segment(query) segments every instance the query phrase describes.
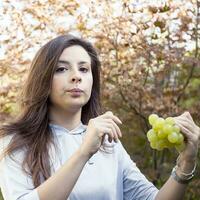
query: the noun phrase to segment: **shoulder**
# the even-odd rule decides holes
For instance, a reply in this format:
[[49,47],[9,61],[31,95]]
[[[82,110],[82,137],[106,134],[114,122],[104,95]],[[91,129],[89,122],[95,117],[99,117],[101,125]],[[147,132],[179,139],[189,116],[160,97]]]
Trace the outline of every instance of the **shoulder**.
[[15,151],[8,154],[6,152],[8,147],[12,140],[14,135],[8,135],[10,136],[6,136],[2,138],[0,138],[0,163],[2,164],[3,161],[5,163],[10,162],[8,163],[13,162],[15,162],[22,163],[23,161],[25,151],[24,150],[26,149],[19,149]]
[[3,150],[4,152],[5,148],[7,148],[7,147],[11,141],[13,137],[13,135],[8,135],[10,136],[1,137],[0,140],[0,154],[1,154]]

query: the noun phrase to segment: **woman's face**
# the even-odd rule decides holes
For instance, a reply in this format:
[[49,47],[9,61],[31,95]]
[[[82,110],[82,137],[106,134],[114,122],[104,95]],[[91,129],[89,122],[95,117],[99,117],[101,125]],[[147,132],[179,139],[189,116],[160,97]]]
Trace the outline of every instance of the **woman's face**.
[[58,65],[53,78],[51,94],[50,95],[51,106],[54,106],[55,108],[67,110],[75,110],[79,109],[85,105],[88,101],[90,99],[93,82],[93,79],[91,65],[91,59],[89,55],[83,47],[76,45],[67,48],[63,51],[59,59]]

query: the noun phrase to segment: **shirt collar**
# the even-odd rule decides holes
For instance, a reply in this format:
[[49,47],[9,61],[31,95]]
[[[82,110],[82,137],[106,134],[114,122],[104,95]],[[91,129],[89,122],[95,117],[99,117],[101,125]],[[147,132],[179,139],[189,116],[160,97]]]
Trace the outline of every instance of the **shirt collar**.
[[75,135],[79,135],[85,132],[87,127],[86,125],[85,125],[81,122],[77,127],[71,130],[69,130],[66,128],[60,125],[53,124],[49,123],[50,128],[54,130],[55,130],[55,132],[59,135],[63,134],[63,132],[67,133],[68,134]]

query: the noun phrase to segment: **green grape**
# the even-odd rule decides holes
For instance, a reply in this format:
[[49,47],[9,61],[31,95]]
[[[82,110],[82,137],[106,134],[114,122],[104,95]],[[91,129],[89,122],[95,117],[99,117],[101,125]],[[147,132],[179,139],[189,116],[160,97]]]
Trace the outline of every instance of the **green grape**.
[[151,142],[158,140],[157,139],[157,134],[153,131],[155,130],[151,129],[147,132],[147,137],[150,143]]
[[184,142],[184,138],[182,134],[180,133],[178,133],[178,141],[175,143],[180,144],[182,144]]
[[153,125],[158,118],[159,118],[158,115],[154,114],[152,114],[148,117],[149,123],[149,124],[153,126]]
[[162,139],[166,138],[167,134],[162,130],[164,129],[160,130],[159,130],[157,134],[158,136],[158,138]]
[[164,149],[166,146],[165,141],[163,140],[158,140],[156,145],[156,149],[160,151]]
[[173,127],[169,124],[165,123],[163,126],[163,130],[162,128],[163,133],[167,136],[168,135],[173,131]]
[[174,125],[175,123],[174,119],[172,118],[174,117],[169,117],[165,119],[165,121],[167,124]]
[[156,132],[162,129],[165,122],[165,120],[163,118],[159,117],[155,122],[153,125],[154,132],[155,130]]
[[159,151],[163,150],[165,148],[170,148],[175,147],[179,152],[185,148],[184,138],[180,131],[180,127],[175,124],[175,121],[173,117],[168,117],[165,119],[155,114],[151,114],[148,119],[150,124],[151,126],[152,124],[152,129],[151,129],[147,132],[147,136],[148,140],[150,143],[151,148],[155,149]]
[[176,143],[177,142],[179,137],[177,133],[175,132],[173,132],[169,134],[168,137],[169,142],[174,143]]
[[165,144],[166,144],[166,148],[170,148],[174,147],[174,143],[169,142],[168,139],[166,139]]
[[179,133],[180,131],[180,130],[179,126],[175,125],[173,127],[173,131]]
[[152,149],[157,149],[157,147],[156,142],[150,142],[150,145]]
[[157,144],[156,149],[156,150],[161,151],[164,149],[164,148],[160,146]]

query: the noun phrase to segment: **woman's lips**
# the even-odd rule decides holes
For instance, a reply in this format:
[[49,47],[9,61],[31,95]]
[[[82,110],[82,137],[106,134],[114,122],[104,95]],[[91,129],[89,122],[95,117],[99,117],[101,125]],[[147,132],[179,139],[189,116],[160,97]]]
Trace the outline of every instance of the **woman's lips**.
[[74,89],[68,90],[66,91],[69,92],[71,95],[72,93],[72,96],[76,97],[80,96],[83,92],[83,90],[75,88]]
[[68,90],[68,92],[82,92],[84,91],[78,88],[73,88],[75,89]]

